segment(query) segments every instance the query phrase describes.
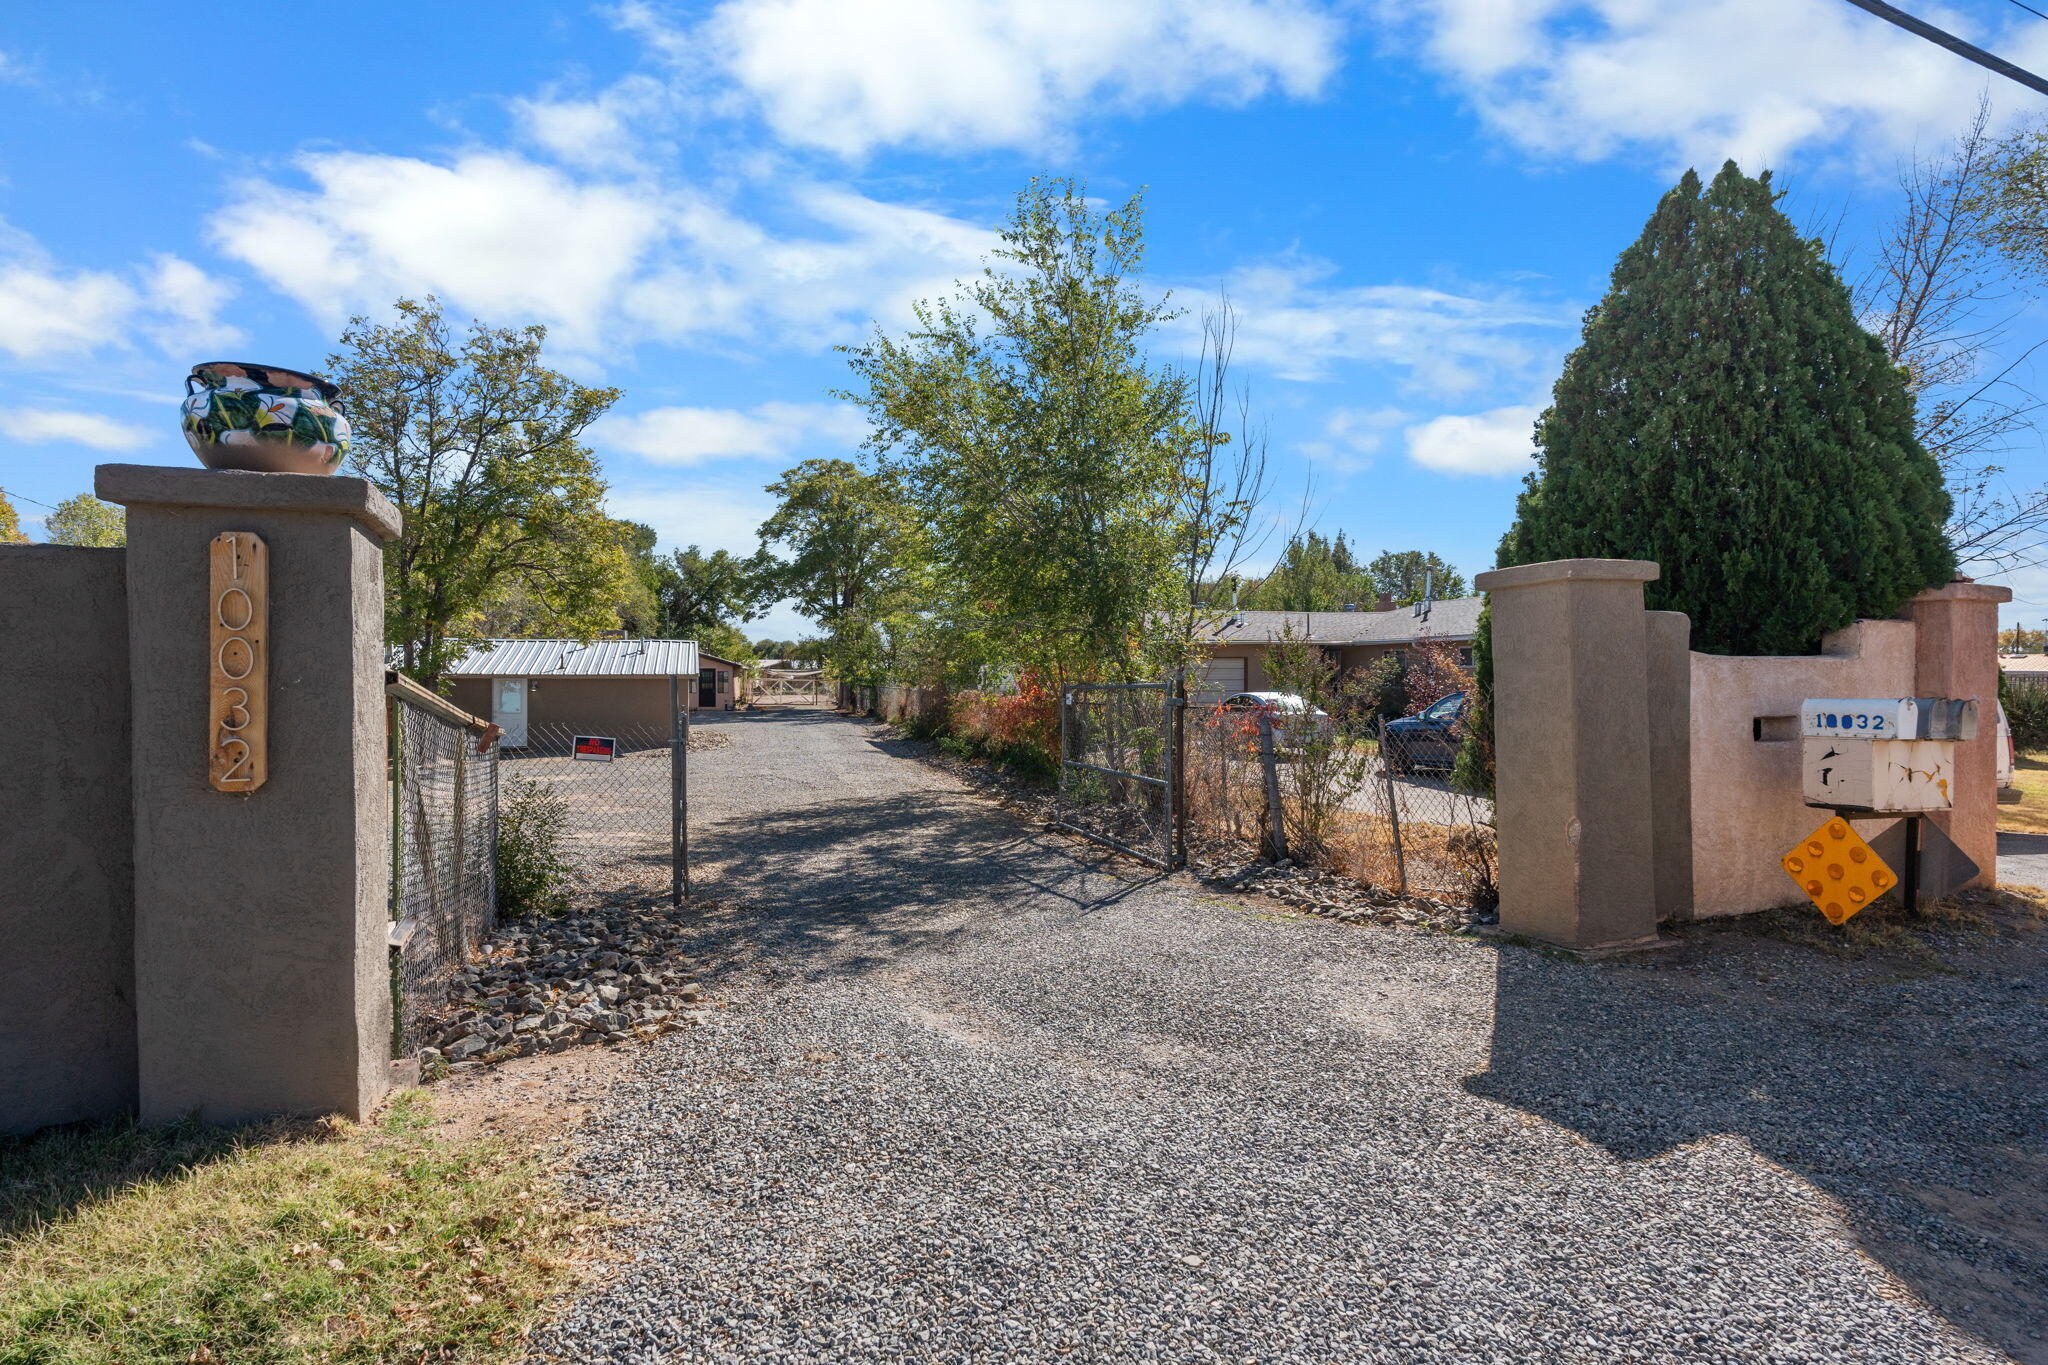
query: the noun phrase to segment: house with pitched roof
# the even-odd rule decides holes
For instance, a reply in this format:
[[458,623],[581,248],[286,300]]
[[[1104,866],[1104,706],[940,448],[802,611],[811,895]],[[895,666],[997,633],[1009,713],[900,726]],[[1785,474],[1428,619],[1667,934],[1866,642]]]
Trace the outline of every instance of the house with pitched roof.
[[1343,669],[1362,668],[1389,654],[1401,657],[1420,640],[1443,641],[1462,647],[1462,662],[1471,666],[1471,648],[1484,598],[1471,596],[1396,607],[1385,601],[1373,608],[1315,612],[1234,610],[1205,632],[1208,649],[1205,682],[1193,699],[1211,703],[1235,692],[1272,690],[1264,668],[1266,656],[1283,634],[1325,649]]

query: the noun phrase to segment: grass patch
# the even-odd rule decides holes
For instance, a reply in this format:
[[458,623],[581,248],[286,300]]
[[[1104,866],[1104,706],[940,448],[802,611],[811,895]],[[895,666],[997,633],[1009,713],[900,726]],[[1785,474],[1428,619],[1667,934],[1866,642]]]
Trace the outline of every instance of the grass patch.
[[1840,957],[1889,956],[1910,961],[1926,971],[1948,971],[1934,940],[1935,934],[1964,930],[1993,934],[2048,926],[2048,909],[2027,889],[1998,888],[1974,889],[1952,898],[1923,902],[1916,913],[1907,913],[1894,897],[1885,898],[1839,926],[1832,925],[1809,903],[1804,901],[1757,913],[1701,922],[1693,927],[1713,932],[1748,932]]
[[231,1131],[102,1125],[0,1144],[0,1365],[111,1365],[115,1362],[490,1362],[517,1360],[546,1300],[573,1278],[572,1252],[589,1219],[555,1192],[538,1154],[491,1139],[452,1142],[431,1131],[423,1093],[399,1095],[376,1125],[358,1127],[339,1121],[263,1125]]
[[2005,831],[2036,834],[2048,834],[2048,758],[2041,755],[2021,755],[2015,760],[2013,784],[2022,794],[2020,803],[1998,806],[1998,829]]

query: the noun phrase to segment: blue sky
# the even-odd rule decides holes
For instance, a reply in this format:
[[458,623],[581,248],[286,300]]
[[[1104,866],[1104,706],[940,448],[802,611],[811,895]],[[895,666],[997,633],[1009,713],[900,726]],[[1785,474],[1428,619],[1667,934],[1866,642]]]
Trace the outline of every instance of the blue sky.
[[[174,405],[190,362],[223,357],[318,368],[345,316],[431,290],[462,315],[548,325],[557,364],[627,391],[614,417],[593,431],[620,514],[653,523],[668,543],[748,549],[769,505],[761,487],[796,458],[850,452],[861,424],[828,394],[845,372],[832,350],[972,271],[1016,188],[1032,173],[1081,174],[1104,199],[1149,189],[1149,279],[1196,313],[1226,291],[1240,314],[1239,369],[1271,431],[1278,515],[1290,521],[1307,491],[1313,521],[1366,549],[1430,547],[1469,573],[1488,566],[1527,461],[1527,429],[1610,266],[1679,169],[1728,157],[1775,169],[1800,214],[1843,214],[1842,249],[1856,251],[1888,207],[1899,159],[1954,133],[1988,87],[2000,121],[2034,112],[2034,97],[1836,0],[1355,0],[1011,0],[726,0],[711,5],[501,3],[483,21],[469,7],[354,3],[314,24],[210,46],[175,5],[100,5],[87,42],[64,7],[8,6],[0,31],[0,476],[30,523],[109,460],[185,463]],[[1951,0],[1917,9],[2037,70],[2048,69],[2048,24],[2004,0]],[[2048,574],[2016,578],[2021,619],[2048,618]],[[2048,478],[2033,434],[2010,461],[2020,480]],[[749,633],[795,633],[802,622],[780,610]],[[1168,334],[1161,357],[1187,356],[1187,336]]]

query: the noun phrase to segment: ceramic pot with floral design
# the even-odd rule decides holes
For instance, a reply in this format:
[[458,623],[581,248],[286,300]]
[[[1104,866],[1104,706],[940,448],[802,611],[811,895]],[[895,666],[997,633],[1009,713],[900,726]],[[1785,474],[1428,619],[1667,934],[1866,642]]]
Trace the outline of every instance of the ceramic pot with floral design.
[[335,384],[312,375],[280,367],[234,362],[207,362],[195,366],[186,381],[187,396],[183,405],[183,430],[201,463],[213,469],[330,474],[337,470],[350,442],[350,428]]

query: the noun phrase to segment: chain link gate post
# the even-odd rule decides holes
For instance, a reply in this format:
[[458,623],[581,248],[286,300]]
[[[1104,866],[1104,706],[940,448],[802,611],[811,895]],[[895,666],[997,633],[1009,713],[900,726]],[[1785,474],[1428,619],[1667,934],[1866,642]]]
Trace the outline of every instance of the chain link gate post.
[[1188,819],[1186,772],[1185,721],[1186,697],[1184,676],[1177,672],[1169,698],[1171,717],[1169,747],[1170,781],[1168,798],[1170,828],[1172,832],[1172,860],[1175,867],[1185,867],[1188,861],[1186,828]]
[[687,891],[686,848],[687,755],[688,723],[682,704],[678,677],[670,676],[670,732],[671,771],[670,810],[670,895],[672,907],[680,908]]

